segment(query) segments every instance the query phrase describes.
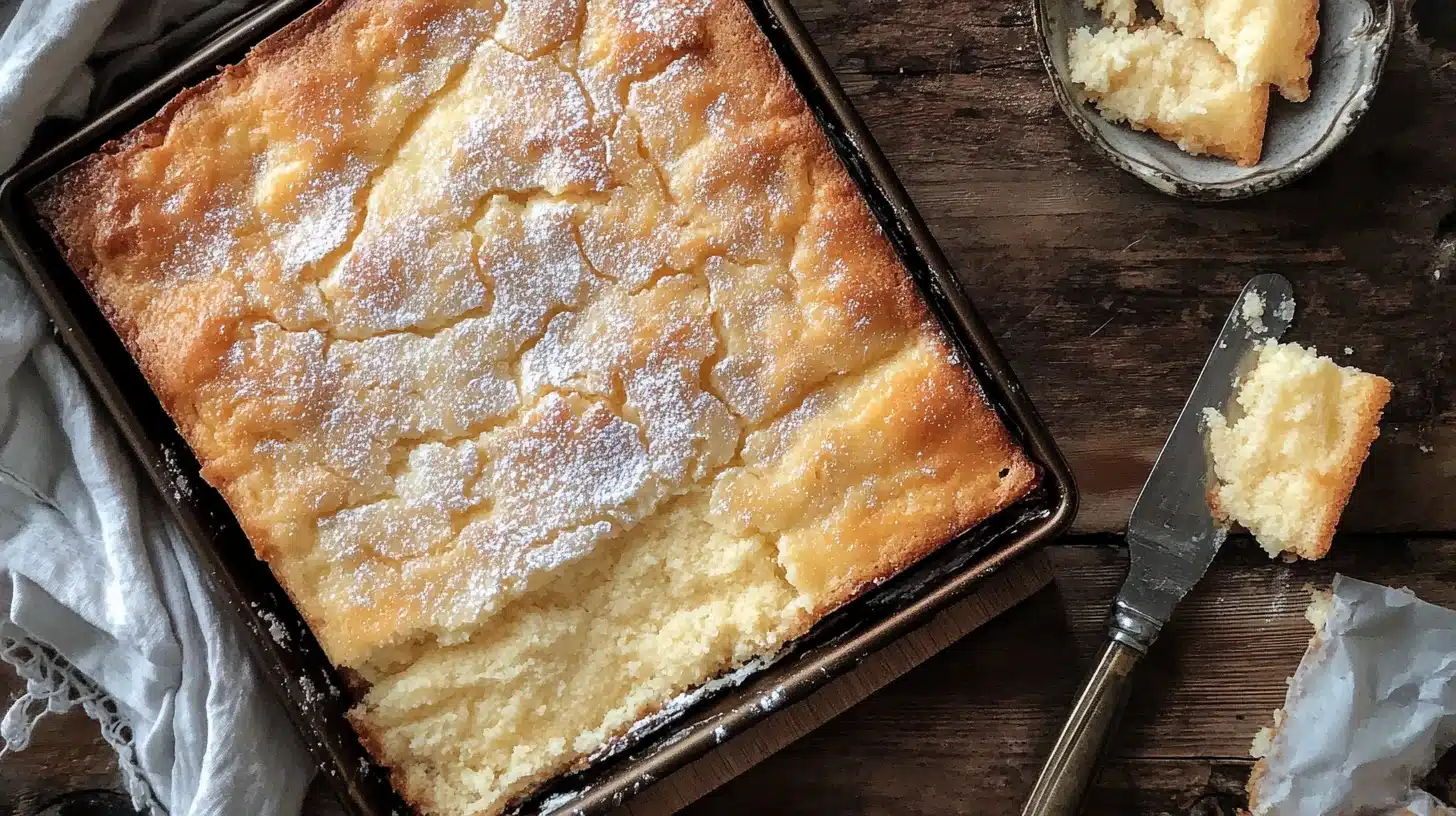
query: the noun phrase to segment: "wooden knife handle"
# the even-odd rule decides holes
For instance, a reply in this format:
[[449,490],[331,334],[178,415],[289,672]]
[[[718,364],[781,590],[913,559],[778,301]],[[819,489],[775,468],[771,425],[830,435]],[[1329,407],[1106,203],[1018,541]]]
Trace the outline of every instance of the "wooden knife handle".
[[1022,811],[1022,816],[1075,816],[1129,695],[1132,671],[1142,656],[1142,652],[1115,640],[1109,640],[1095,667],[1080,690],[1068,719]]

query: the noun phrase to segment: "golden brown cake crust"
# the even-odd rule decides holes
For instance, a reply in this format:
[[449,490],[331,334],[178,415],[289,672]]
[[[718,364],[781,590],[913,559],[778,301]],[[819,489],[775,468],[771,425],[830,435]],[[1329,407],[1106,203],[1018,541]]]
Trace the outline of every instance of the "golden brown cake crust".
[[[1039,478],[957,358],[745,6],[736,0],[330,0],[262,43],[241,63],[175,98],[154,119],[67,170],[35,198],[41,216],[243,525],[336,664],[358,670],[375,685],[351,717],[404,796],[430,812],[456,812],[467,795],[493,813],[678,693],[802,632],[818,617],[1026,494]],[[652,548],[690,524],[705,537],[686,550],[707,563],[736,547],[735,577],[754,592],[751,604],[680,571],[661,591],[726,624],[703,632],[662,608],[704,657],[624,684],[656,695],[585,713],[579,734],[524,764],[513,758],[461,780],[462,748],[422,748],[414,724],[455,703],[428,697],[453,683],[488,696],[441,661],[542,644],[547,614],[570,619],[572,599],[542,600],[567,584],[614,610],[600,577],[651,563]],[[523,678],[526,697],[549,681]]]
[[1351,453],[1332,476],[1332,493],[1336,498],[1332,505],[1332,512],[1323,519],[1313,538],[1314,545],[1300,549],[1297,553],[1300,557],[1309,560],[1324,558],[1332,545],[1338,522],[1353,492],[1354,487],[1372,445],[1379,436],[1379,425],[1382,414],[1392,392],[1392,383],[1383,377],[1373,376],[1368,397],[1355,408],[1355,422],[1360,430],[1351,447]]
[[1258,363],[1239,385],[1228,418],[1216,411],[1207,412],[1210,452],[1219,483],[1210,490],[1210,507],[1216,516],[1245,525],[1271,555],[1287,553],[1306,559],[1321,559],[1330,549],[1338,523],[1374,440],[1379,436],[1379,420],[1393,389],[1388,379],[1337,364],[1297,345],[1270,341],[1259,349]]
[[1285,99],[1295,102],[1304,102],[1310,97],[1310,82],[1313,66],[1312,58],[1320,35],[1320,26],[1318,20],[1319,0],[1304,0],[1298,4],[1300,13],[1300,35],[1298,41],[1291,46],[1294,54],[1303,54],[1302,70],[1298,75],[1282,78],[1279,84],[1279,91]]
[[[1251,116],[1246,127],[1230,130],[1222,134],[1222,141],[1211,141],[1203,147],[1209,154],[1230,159],[1239,167],[1252,167],[1258,164],[1261,157],[1267,122],[1269,96],[1266,87],[1254,95],[1255,101]],[[1148,122],[1149,129],[1166,139],[1177,142],[1189,137],[1180,123],[1169,123],[1154,118]]]

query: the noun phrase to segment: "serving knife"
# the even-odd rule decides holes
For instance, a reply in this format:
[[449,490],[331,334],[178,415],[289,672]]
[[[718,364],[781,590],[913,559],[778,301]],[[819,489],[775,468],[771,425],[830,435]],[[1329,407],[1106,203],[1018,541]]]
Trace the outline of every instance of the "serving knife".
[[1131,568],[1111,610],[1107,642],[1083,687],[1022,812],[1022,816],[1074,816],[1128,697],[1132,672],[1184,597],[1203,576],[1227,535],[1227,525],[1214,518],[1207,496],[1214,483],[1203,431],[1203,415],[1206,408],[1224,409],[1233,392],[1233,384],[1255,362],[1258,344],[1283,335],[1294,315],[1290,281],[1278,274],[1264,274],[1249,280],[1236,301],[1188,399],[1156,461],[1132,511],[1126,536]]

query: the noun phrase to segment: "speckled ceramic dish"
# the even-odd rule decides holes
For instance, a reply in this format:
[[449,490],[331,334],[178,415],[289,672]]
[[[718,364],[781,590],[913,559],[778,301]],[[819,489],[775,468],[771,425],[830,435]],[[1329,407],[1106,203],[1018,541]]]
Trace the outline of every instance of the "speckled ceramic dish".
[[1220,158],[1187,155],[1171,142],[1103,119],[1091,105],[1085,103],[1068,70],[1067,45],[1069,32],[1086,25],[1095,30],[1103,25],[1097,13],[1084,8],[1081,0],[1035,0],[1035,20],[1042,59],[1051,78],[1056,99],[1079,133],[1115,164],[1169,195],[1205,201],[1245,198],[1282,187],[1310,171],[1351,132],[1369,106],[1380,79],[1394,28],[1393,0],[1322,0],[1319,15],[1321,33],[1315,53],[1310,100],[1292,104],[1275,93],[1271,98],[1262,161],[1245,169]]

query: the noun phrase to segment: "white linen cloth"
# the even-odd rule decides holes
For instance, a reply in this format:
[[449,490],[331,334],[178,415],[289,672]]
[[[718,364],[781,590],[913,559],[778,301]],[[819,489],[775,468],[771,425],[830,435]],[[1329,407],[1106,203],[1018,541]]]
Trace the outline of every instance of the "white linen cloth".
[[[135,805],[172,814],[297,814],[313,767],[273,693],[263,685],[229,612],[210,595],[194,555],[178,533],[150,484],[141,482],[112,428],[68,359],[7,255],[0,248],[0,656],[26,678],[29,690],[0,721],[7,752],[25,748],[36,715],[80,706],[101,724],[104,737],[116,748]],[[83,62],[91,55],[117,54],[152,41],[167,27],[202,10],[198,0],[0,0],[0,171],[8,170],[22,153],[36,125],[46,114],[80,115],[95,84]],[[207,4],[209,17],[238,10]]]

